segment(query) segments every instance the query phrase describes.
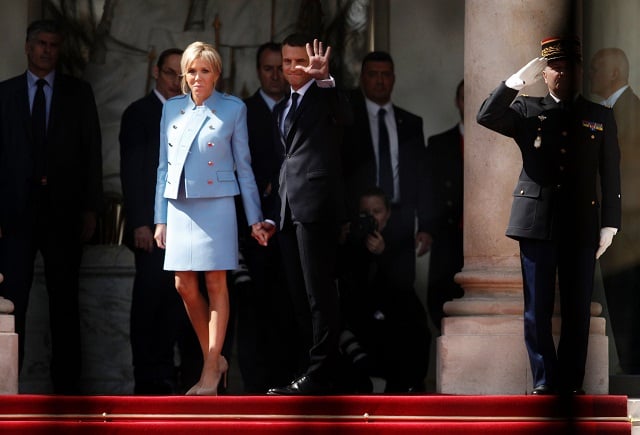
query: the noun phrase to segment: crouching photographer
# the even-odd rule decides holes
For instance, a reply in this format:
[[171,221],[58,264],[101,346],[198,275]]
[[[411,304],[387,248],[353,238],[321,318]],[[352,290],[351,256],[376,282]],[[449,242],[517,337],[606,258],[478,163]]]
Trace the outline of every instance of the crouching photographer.
[[[384,251],[385,242],[381,232],[388,218],[389,210],[387,205],[385,205],[382,199],[375,200],[374,197],[370,196],[363,200],[365,204],[370,201],[375,202],[376,210],[370,210],[372,207],[365,207],[365,211],[360,212],[356,219],[351,221],[348,230],[348,235],[353,243],[361,243],[373,254],[380,254]],[[372,213],[376,213],[375,217]]]
[[430,337],[426,313],[412,286],[396,278],[393,263],[394,247],[387,236],[387,223],[393,218],[389,201],[382,190],[375,186],[359,197],[359,214],[351,221],[346,230],[340,252],[338,278],[344,324],[341,340],[341,349],[346,360],[354,367],[353,373],[365,373],[368,379],[355,376],[364,391],[370,378],[381,382],[369,383],[369,388],[375,387],[374,392],[401,393],[421,391],[428,366]]

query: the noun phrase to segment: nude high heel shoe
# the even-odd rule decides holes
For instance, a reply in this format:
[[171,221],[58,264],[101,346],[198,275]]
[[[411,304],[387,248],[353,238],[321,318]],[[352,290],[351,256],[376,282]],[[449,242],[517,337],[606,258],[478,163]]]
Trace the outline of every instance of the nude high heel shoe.
[[227,375],[229,366],[227,360],[221,355],[218,360],[218,371],[213,375],[217,378],[214,385],[210,387],[204,387],[200,386],[194,394],[194,395],[205,396],[217,396],[220,383],[222,380],[222,386],[226,391],[227,383]]
[[227,361],[225,357],[224,356],[220,356],[219,360],[219,364],[221,376],[223,390],[226,391],[227,387],[227,378],[229,366]]
[[194,395],[198,395],[198,391],[200,388],[200,381],[198,381],[195,385],[190,388],[185,394],[185,395],[190,396]]

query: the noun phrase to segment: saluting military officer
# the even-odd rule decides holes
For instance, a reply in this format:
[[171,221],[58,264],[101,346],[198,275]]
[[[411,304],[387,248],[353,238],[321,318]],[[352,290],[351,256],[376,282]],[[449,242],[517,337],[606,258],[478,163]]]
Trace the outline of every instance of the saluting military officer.
[[[616,124],[611,110],[588,101],[578,94],[582,71],[580,40],[570,37],[553,37],[541,41],[542,57],[534,59],[496,88],[481,106],[476,120],[482,125],[514,139],[521,151],[523,167],[513,194],[513,203],[506,235],[519,241],[524,293],[524,334],[533,377],[533,394],[584,394],[582,387],[586,362],[595,261],[609,246],[621,223],[620,158]],[[557,353],[554,346],[551,327],[557,271],[558,276],[562,325]],[[537,80],[541,74],[548,88],[548,94],[543,97],[517,96],[519,90]],[[597,193],[598,175],[600,175],[601,199]]]

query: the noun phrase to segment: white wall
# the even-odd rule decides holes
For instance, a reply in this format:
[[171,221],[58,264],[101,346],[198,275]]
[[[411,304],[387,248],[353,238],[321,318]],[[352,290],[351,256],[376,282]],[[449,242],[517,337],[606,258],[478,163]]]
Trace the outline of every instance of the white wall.
[[464,67],[464,0],[391,0],[390,50],[395,62],[396,81],[393,99],[396,104],[423,117],[425,138],[450,128],[460,119],[454,104],[455,89],[463,77]]
[[0,81],[19,74],[25,71],[26,67],[26,59],[24,48],[28,15],[28,2],[23,0],[0,0],[0,27],[3,31],[2,42],[0,45],[0,73]]
[[637,93],[640,88],[640,28],[637,24],[637,20],[640,15],[640,2],[636,0],[583,0],[585,12],[584,23],[584,43],[583,52],[585,68],[585,73],[588,72],[588,65],[594,53],[601,48],[618,47],[625,51],[630,63],[630,75],[629,82],[631,86]]

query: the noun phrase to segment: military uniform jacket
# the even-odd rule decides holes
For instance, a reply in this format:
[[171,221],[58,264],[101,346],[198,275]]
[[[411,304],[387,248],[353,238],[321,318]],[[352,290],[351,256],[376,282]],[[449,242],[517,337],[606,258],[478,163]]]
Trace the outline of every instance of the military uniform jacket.
[[181,183],[184,183],[186,198],[214,198],[241,194],[248,223],[252,224],[262,221],[262,215],[259,196],[251,166],[251,161],[246,124],[246,106],[240,99],[216,91],[200,106],[196,106],[188,94],[169,99],[164,105],[160,129],[160,151],[157,175],[154,223],[166,223],[167,205],[168,199],[177,199]]
[[[509,88],[502,82],[481,106],[477,119],[478,123],[499,133],[514,138],[521,152],[523,165],[516,187],[513,192],[513,203],[506,235],[515,239],[526,238],[545,240],[556,240],[561,237],[568,237],[575,243],[585,246],[597,246],[600,226],[621,228],[620,157],[616,126],[612,111],[578,96],[570,110],[561,109],[549,93],[544,97],[517,96],[517,91]],[[601,200],[598,196],[598,174],[600,180]]]

